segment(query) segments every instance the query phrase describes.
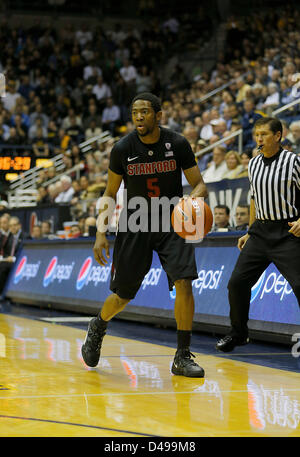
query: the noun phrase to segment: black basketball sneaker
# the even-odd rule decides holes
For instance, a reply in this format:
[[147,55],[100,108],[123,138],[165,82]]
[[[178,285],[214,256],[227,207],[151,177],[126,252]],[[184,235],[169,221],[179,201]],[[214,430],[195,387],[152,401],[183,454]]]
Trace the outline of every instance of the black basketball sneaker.
[[176,352],[171,370],[173,374],[178,375],[189,377],[204,377],[205,374],[204,369],[192,360],[192,357],[196,357],[189,350],[188,348],[184,349],[178,349]]
[[90,367],[95,367],[98,363],[100,358],[100,354],[102,343],[103,338],[106,333],[106,328],[107,327],[103,328],[100,323],[96,316],[89,323],[86,338],[84,343],[82,346],[81,351],[84,362]]

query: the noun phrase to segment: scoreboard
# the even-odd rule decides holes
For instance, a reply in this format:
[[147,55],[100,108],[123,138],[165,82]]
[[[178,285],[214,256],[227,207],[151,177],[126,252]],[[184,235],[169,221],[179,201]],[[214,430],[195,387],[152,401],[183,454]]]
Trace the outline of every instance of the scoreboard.
[[20,157],[0,156],[0,170],[1,172],[6,171],[10,171],[12,172],[17,171],[25,171],[29,170],[32,166],[32,158],[29,156]]
[[37,166],[41,167],[46,168],[53,166],[53,161],[48,158],[42,158],[27,156],[10,156],[5,154],[0,156],[0,178],[3,185],[6,181],[7,184],[17,178],[25,172]]

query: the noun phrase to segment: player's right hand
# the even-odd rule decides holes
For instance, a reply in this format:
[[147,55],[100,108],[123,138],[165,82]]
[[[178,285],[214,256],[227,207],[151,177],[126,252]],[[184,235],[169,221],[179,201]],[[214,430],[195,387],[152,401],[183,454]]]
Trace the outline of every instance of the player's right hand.
[[238,247],[240,251],[243,249],[246,243],[250,236],[251,235],[246,234],[245,235],[240,238],[239,237],[238,243]]
[[[97,232],[96,235],[96,240],[93,249],[94,254],[94,258],[100,265],[104,266],[108,263],[106,257],[109,258],[110,257],[109,252],[109,243],[106,237],[106,235],[99,232]],[[106,258],[105,256],[103,250],[104,252],[105,250]]]

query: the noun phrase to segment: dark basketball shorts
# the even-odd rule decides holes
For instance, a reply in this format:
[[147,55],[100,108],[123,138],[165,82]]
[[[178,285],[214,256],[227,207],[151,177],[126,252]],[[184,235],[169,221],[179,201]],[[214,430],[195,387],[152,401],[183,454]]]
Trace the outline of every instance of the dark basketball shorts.
[[172,290],[175,281],[182,279],[196,279],[198,276],[195,257],[194,245],[187,242],[172,231],[152,233],[150,232],[138,232],[134,233],[129,232],[118,232],[116,238],[114,248],[111,275],[110,289],[115,293],[122,298],[133,299],[138,291],[146,275],[151,268],[153,251],[157,252],[162,266],[167,274],[169,285],[169,289]]

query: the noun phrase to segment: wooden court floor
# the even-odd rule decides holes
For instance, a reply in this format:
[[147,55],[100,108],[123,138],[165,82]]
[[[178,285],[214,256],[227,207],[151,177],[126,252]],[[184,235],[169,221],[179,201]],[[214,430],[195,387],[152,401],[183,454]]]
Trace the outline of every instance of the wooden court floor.
[[206,369],[205,379],[190,379],[172,375],[170,369],[174,353],[173,348],[107,335],[104,340],[101,359],[97,368],[91,369],[85,366],[80,351],[86,332],[75,328],[35,320],[0,314],[0,437],[190,437],[300,436],[300,373],[265,367],[214,355],[196,354],[198,363]]

